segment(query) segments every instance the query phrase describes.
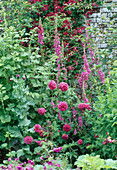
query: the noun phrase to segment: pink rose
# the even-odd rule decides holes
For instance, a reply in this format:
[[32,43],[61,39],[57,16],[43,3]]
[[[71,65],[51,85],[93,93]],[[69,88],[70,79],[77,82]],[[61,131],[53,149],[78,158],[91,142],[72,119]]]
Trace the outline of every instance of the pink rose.
[[34,130],[35,132],[39,132],[39,131],[41,128],[42,127],[38,124],[35,124],[35,129]]
[[70,131],[71,130],[71,126],[68,124],[66,124],[63,126],[63,130],[66,131]]
[[40,115],[44,115],[46,111],[44,108],[38,108],[38,112]]
[[63,82],[62,81],[59,85],[59,89],[63,91],[63,92],[68,90],[68,84]]
[[68,106],[66,102],[62,101],[64,102],[60,102],[58,106],[58,107],[60,111],[64,111],[67,110]]
[[51,90],[57,89],[56,88],[56,82],[53,80],[51,80],[48,85]]
[[77,143],[80,145],[84,144],[83,143],[82,139],[79,139]]
[[63,134],[62,137],[64,139],[68,139],[68,135],[67,134]]
[[30,136],[26,136],[24,139],[24,143],[29,144],[31,144],[33,142],[33,138]]
[[83,110],[88,109],[89,110],[90,109],[90,105],[85,103],[80,103],[78,107],[81,111],[85,111]]

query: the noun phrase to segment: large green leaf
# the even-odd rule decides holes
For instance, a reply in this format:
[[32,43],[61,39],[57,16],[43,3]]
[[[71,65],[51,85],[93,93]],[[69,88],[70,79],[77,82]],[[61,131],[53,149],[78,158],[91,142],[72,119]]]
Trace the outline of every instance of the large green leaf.
[[0,115],[0,119],[2,123],[10,122],[11,120],[11,116],[9,115]]
[[22,138],[23,140],[23,137],[21,133],[19,128],[16,126],[10,127],[12,126],[8,126],[8,130],[13,136],[17,138],[18,136],[18,138]]

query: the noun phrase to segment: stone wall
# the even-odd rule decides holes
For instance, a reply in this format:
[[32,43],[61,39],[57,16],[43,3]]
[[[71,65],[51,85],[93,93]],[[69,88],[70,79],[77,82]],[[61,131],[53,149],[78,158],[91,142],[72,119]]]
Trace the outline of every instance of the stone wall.
[[[91,15],[89,19],[91,20],[91,26],[97,28],[97,32],[96,34],[92,34],[92,38],[94,39],[96,43],[96,47],[97,47],[99,51],[106,51],[108,54],[108,51],[112,51],[110,56],[110,52],[108,58],[113,59],[113,60],[117,59],[117,34],[112,31],[116,29],[117,31],[117,0],[105,0],[104,4],[101,6],[95,8],[95,12]],[[116,42],[113,46],[112,42],[110,45],[109,42],[109,37],[111,41],[112,35],[112,33],[115,38],[112,39],[112,41]],[[114,28],[112,29],[109,29],[109,27],[112,28]]]

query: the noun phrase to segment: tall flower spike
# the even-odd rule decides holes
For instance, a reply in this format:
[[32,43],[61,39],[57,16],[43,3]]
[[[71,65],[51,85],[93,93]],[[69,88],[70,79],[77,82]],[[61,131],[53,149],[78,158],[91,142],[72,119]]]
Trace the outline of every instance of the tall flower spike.
[[43,43],[44,34],[44,30],[41,22],[41,18],[39,21],[38,32],[37,30],[38,36],[38,43],[43,44],[44,42]]

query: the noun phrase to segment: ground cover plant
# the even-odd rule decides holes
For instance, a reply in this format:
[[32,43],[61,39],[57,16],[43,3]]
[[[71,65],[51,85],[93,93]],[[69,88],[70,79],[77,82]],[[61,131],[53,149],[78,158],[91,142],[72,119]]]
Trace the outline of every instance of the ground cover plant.
[[[108,70],[104,70],[101,63],[99,52],[95,50],[94,42],[92,41],[91,34],[96,30],[91,27],[88,17],[102,1],[71,1],[47,1],[41,0],[29,1],[25,0],[21,1],[11,1],[1,2],[1,11],[2,17],[0,21],[1,25],[0,42],[0,128],[0,143],[1,169],[56,169],[77,169],[82,167],[82,169],[95,169],[108,168],[117,169],[117,117],[116,111],[117,109],[116,101],[117,85],[116,78],[117,72],[116,68],[117,66],[115,61],[108,76]],[[90,58],[86,55],[90,51]]]

